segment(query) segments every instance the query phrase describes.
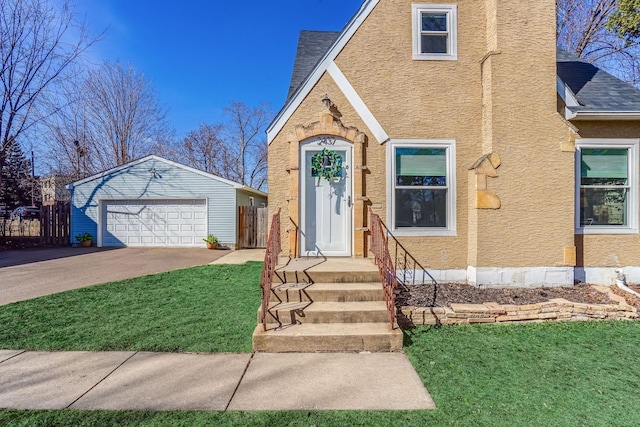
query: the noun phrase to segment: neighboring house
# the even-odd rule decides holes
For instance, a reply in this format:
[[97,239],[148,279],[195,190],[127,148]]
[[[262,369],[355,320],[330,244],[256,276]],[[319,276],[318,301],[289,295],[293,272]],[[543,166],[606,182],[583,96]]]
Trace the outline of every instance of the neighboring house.
[[267,204],[267,195],[262,192],[196,169],[152,155],[69,184],[72,205],[71,218],[71,238],[82,233],[90,233],[96,240],[97,246],[129,246],[204,247],[203,239],[209,234],[214,234],[220,243],[235,247],[237,240],[238,206],[263,205]]
[[53,205],[57,202],[70,202],[70,193],[66,186],[74,180],[74,176],[62,175],[51,175],[40,179],[40,183],[42,199],[42,205],[45,206]]
[[[486,286],[572,285],[574,280],[611,284],[621,269],[629,282],[640,282],[639,186],[640,91],[590,65],[556,50],[556,10],[554,1],[468,0],[447,3],[400,0],[367,0],[341,33],[302,31],[287,101],[268,129],[270,213],[281,208],[283,253],[292,257],[311,255],[369,257],[369,209],[379,214],[397,240],[439,280],[460,281]],[[311,162],[324,147],[342,158],[342,176],[331,183],[319,178]]]

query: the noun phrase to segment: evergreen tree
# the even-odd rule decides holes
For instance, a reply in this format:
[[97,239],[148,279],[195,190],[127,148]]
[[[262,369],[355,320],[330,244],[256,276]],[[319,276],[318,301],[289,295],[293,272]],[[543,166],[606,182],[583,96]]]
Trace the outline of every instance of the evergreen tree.
[[2,171],[2,185],[0,188],[0,203],[10,208],[23,205],[30,205],[31,201],[30,193],[31,163],[24,154],[20,146],[14,138],[10,138],[1,154],[5,158],[4,167]]
[[607,29],[616,31],[619,37],[625,39],[627,44],[630,44],[634,41],[640,38],[640,0],[618,0],[618,9],[609,19],[607,25]]

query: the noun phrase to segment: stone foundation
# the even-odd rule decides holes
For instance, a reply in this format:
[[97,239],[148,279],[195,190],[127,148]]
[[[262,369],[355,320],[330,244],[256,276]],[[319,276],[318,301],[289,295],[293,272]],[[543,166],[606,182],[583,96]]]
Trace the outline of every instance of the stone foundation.
[[597,320],[627,320],[639,318],[636,308],[627,304],[624,297],[617,295],[608,287],[594,286],[598,290],[607,294],[610,299],[617,302],[617,304],[592,304],[574,303],[562,298],[552,299],[545,302],[526,305],[503,305],[493,302],[488,302],[484,304],[453,304],[449,307],[416,307],[408,306],[402,307],[400,311],[404,321],[416,325],[461,324],[486,323],[525,322],[572,321]]

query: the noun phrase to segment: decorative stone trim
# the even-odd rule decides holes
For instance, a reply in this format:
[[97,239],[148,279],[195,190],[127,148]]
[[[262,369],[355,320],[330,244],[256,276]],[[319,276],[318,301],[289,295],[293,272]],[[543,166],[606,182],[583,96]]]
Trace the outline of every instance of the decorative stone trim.
[[610,299],[618,302],[618,304],[592,304],[574,303],[562,298],[552,299],[546,302],[526,305],[501,305],[494,302],[490,302],[483,304],[453,304],[449,307],[418,307],[408,306],[402,307],[400,311],[407,321],[414,325],[466,324],[481,323],[547,322],[552,321],[618,320],[626,320],[637,319],[639,316],[635,307],[628,305],[623,297],[616,295],[609,287],[593,286],[598,290],[609,295]]
[[[310,138],[328,136],[339,137],[353,144],[353,173],[352,177],[353,187],[353,257],[367,257],[367,251],[366,233],[362,228],[368,223],[366,207],[367,200],[364,194],[364,185],[366,165],[364,153],[364,147],[368,142],[368,136],[355,127],[343,125],[340,119],[341,115],[337,107],[330,99],[328,95],[324,95],[321,99],[323,106],[319,115],[319,120],[305,125],[299,124],[288,134],[289,152],[289,165],[287,169],[289,176],[289,221],[298,228],[299,220],[299,169],[300,144]],[[296,258],[300,255],[298,229],[288,234],[288,243],[289,255]],[[287,239],[283,236],[283,246],[287,246]]]
[[475,176],[475,182],[476,186],[475,190],[475,209],[500,209],[501,203],[499,196],[494,192],[487,189],[487,177],[498,177],[497,169],[501,163],[500,156],[496,153],[492,153],[484,155],[477,159],[469,169]]

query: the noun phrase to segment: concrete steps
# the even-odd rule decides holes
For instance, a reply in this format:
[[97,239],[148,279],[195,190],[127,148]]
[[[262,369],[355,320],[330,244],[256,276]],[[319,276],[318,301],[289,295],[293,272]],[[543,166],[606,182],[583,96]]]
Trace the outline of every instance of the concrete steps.
[[[387,322],[389,318],[388,312],[384,301],[335,302],[327,301],[314,302],[307,301],[303,302],[296,302],[272,303],[269,310],[270,316],[266,317],[269,323],[278,319],[282,325],[300,323],[356,323]],[[277,322],[272,325],[278,326]]]
[[379,352],[398,351],[402,349],[402,334],[399,329],[391,330],[388,323],[333,323],[331,324],[300,324],[280,329],[263,331],[261,325],[257,326],[253,336],[253,343],[254,351],[267,352],[358,352],[364,351]]
[[367,271],[306,271],[282,270],[275,273],[274,278],[274,283],[343,283],[366,282],[374,282],[379,280],[379,274],[377,270]]
[[268,352],[331,352],[360,351],[381,352],[402,350],[402,333],[396,325],[392,330],[376,266],[370,260],[330,259],[319,261],[315,259],[299,259],[277,270],[267,319],[266,332],[259,323],[253,335],[253,346],[255,351]]
[[282,301],[307,301],[320,302],[325,301],[346,302],[369,301],[380,301],[384,299],[383,291],[380,283],[374,282],[365,283],[357,282],[351,283],[292,283],[277,285],[274,284],[273,291]]

